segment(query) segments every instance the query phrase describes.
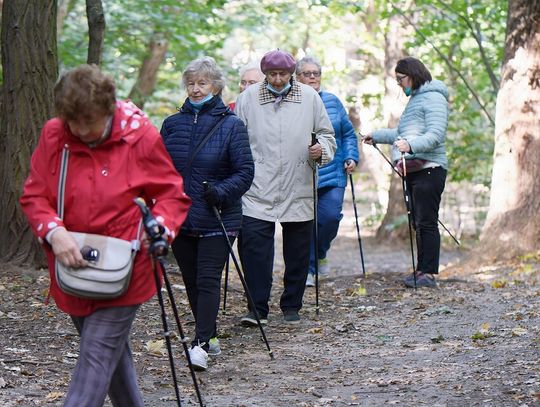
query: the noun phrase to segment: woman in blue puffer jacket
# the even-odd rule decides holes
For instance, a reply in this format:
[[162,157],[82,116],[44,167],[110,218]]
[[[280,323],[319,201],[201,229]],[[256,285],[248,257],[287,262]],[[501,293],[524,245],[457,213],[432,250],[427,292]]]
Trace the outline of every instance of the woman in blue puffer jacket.
[[[449,111],[448,104],[448,90],[442,82],[433,79],[429,71],[421,61],[411,56],[398,61],[395,71],[398,84],[410,99],[401,117],[397,128],[376,130],[362,140],[368,144],[379,143],[393,144],[393,161],[400,166],[402,153],[406,161],[407,173],[406,179],[407,188],[412,199],[413,226],[415,227],[417,248],[417,286],[436,287],[434,275],[438,274],[440,246],[440,236],[438,226],[438,211],[445,184],[448,164],[446,156],[445,142]],[[414,287],[414,278],[412,274],[403,281],[407,287]]]
[[[183,176],[185,192],[192,198],[192,205],[179,234],[172,244],[173,253],[181,270],[192,312],[196,322],[195,334],[190,351],[190,356],[193,366],[199,370],[206,370],[208,354],[215,355],[221,353],[216,335],[216,321],[219,307],[221,274],[229,253],[227,243],[212,208],[217,206],[231,242],[236,237],[241,226],[242,212],[241,196],[250,188],[254,174],[254,165],[246,127],[240,119],[225,106],[220,96],[224,85],[224,76],[212,57],[203,57],[190,62],[183,73],[182,80],[189,95],[179,112],[167,118],[162,125],[161,133],[166,147],[177,170]],[[205,189],[204,181],[209,185]]]
[[334,94],[321,90],[321,79],[322,67],[314,57],[306,56],[297,63],[296,72],[298,81],[314,88],[321,97],[334,130],[337,148],[333,160],[329,163],[319,168],[318,175],[317,201],[318,253],[315,257],[314,245],[312,241],[311,248],[310,263],[306,286],[314,286],[315,263],[316,259],[319,263],[318,271],[320,277],[327,277],[329,273],[329,267],[326,256],[333,240],[337,235],[340,222],[343,216],[342,211],[344,195],[347,184],[347,175],[353,172],[359,161],[358,143],[355,131],[342,103]]

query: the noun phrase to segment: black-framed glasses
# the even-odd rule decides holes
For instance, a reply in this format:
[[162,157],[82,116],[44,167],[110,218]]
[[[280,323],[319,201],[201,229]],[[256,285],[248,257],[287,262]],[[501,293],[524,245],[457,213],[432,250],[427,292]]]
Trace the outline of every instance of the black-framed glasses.
[[399,85],[401,85],[402,80],[404,79],[409,75],[400,75],[396,74],[396,80]]
[[307,78],[312,76],[316,78],[320,77],[321,76],[321,72],[317,71],[305,71],[300,73],[303,77]]

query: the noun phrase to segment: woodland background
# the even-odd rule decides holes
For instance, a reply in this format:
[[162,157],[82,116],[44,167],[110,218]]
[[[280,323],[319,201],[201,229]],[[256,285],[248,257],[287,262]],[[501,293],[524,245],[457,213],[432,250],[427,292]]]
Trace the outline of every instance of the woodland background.
[[[60,72],[87,61],[97,63],[117,80],[119,98],[131,98],[147,112],[157,127],[186,97],[180,85],[181,71],[191,59],[204,55],[213,56],[227,73],[228,84],[223,96],[228,103],[237,96],[240,66],[279,46],[299,58],[307,54],[317,56],[323,64],[323,87],[337,94],[345,104],[359,133],[383,126],[395,126],[407,99],[399,92],[394,73],[395,62],[404,55],[418,56],[449,89],[451,112],[446,144],[451,168],[439,217],[462,242],[459,250],[444,231],[439,290],[402,288],[402,274],[410,272],[406,216],[400,182],[374,148],[362,144],[361,165],[353,177],[364,239],[367,278],[361,277],[353,209],[347,193],[340,233],[328,255],[333,277],[321,283],[321,314],[315,312],[315,290],[306,289],[301,325],[285,327],[276,313],[270,315],[267,335],[277,358],[270,362],[257,330],[245,330],[238,321],[245,309],[244,295],[237,277],[232,272],[227,312],[219,315],[222,354],[197,379],[208,405],[229,406],[446,406],[534,406],[540,402],[538,352],[540,325],[540,109],[540,0],[370,0],[363,1],[289,0],[1,0],[0,139],[0,406],[61,406],[78,352],[77,335],[65,314],[44,303],[49,284],[40,249],[20,210],[18,200],[43,123],[53,115],[52,90]],[[142,305],[133,332],[132,341],[140,385],[147,406],[172,406],[174,398],[157,300]],[[194,326],[179,271],[172,266],[171,273],[187,337]],[[174,337],[182,399],[196,405],[192,384],[183,363],[180,340]],[[270,308],[277,312],[280,292],[277,281]],[[276,276],[284,268],[282,260],[277,255]]]
[[[17,204],[32,152],[44,121],[53,116],[52,90],[59,73],[86,61],[96,63],[115,78],[120,98],[130,98],[145,109],[157,126],[181,104],[186,95],[180,85],[181,71],[190,60],[202,55],[213,56],[227,73],[228,85],[223,95],[226,102],[236,99],[239,68],[278,46],[299,58],[307,54],[316,56],[323,64],[323,87],[341,97],[360,133],[382,126],[394,126],[406,102],[394,80],[395,61],[407,54],[418,57],[449,87],[451,111],[447,140],[450,168],[441,216],[452,232],[489,260],[526,255],[539,251],[540,133],[540,2],[536,0],[367,1],[283,0],[187,0],[183,1],[161,0],[0,0],[2,77],[0,96],[0,231],[0,259],[17,264],[39,264],[42,254]],[[377,240],[390,240],[406,237],[401,186],[386,164],[370,146],[362,146],[362,170],[355,175],[358,199],[368,209],[359,215],[364,225],[374,227]]]

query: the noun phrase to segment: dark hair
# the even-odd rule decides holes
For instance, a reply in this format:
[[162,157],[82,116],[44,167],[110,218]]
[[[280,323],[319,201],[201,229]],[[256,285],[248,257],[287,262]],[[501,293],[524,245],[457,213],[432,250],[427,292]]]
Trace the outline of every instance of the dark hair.
[[405,57],[397,62],[395,72],[406,75],[410,77],[412,81],[412,89],[415,90],[427,82],[432,81],[432,77],[429,71],[421,61],[415,58],[411,57]]
[[113,80],[102,72],[96,65],[89,65],[85,64],[70,70],[61,76],[54,89],[54,102],[57,115],[64,120],[76,120],[80,118],[87,118],[110,115],[114,114],[116,98],[115,97],[115,86]]

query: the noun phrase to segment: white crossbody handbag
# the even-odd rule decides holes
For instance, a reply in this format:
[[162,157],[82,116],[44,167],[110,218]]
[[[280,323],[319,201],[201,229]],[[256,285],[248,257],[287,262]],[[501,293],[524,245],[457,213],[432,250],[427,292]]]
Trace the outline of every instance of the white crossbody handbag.
[[[83,298],[103,300],[104,299],[111,299],[121,296],[128,288],[136,255],[140,248],[140,237],[142,229],[142,219],[139,225],[136,239],[130,241],[101,235],[77,232],[68,232],[75,238],[88,265],[81,268],[73,268],[65,266],[56,259],[55,264],[55,272],[56,280],[61,290],[68,294]],[[58,189],[58,202],[57,206],[58,216],[63,219],[64,213],[64,194],[69,155],[69,150],[65,146],[62,153]]]

